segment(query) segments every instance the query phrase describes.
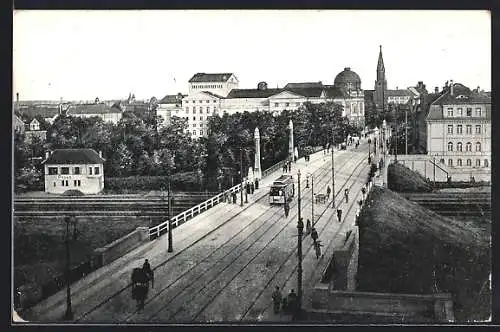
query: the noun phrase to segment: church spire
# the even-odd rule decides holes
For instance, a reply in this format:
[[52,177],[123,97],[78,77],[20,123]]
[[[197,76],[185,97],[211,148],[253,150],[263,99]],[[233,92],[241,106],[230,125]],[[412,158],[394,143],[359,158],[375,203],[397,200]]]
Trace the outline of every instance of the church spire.
[[382,50],[382,46],[380,45],[379,57],[378,58],[377,71],[385,71],[384,63],[383,61]]

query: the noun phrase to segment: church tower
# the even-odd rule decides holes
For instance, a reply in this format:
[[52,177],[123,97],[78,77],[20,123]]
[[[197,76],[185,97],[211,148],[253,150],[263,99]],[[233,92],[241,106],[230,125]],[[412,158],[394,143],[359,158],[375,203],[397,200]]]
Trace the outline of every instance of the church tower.
[[377,67],[377,78],[375,82],[374,96],[374,100],[377,109],[382,110],[386,108],[386,102],[387,82],[385,78],[385,70],[382,53],[382,47],[380,44],[380,48]]

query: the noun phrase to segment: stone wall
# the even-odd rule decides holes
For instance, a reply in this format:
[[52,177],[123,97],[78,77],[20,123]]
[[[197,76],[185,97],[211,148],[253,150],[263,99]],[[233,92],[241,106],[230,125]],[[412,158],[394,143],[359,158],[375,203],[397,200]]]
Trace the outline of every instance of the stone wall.
[[136,230],[116,240],[101,248],[94,249],[94,254],[93,263],[95,267],[100,267],[107,264],[124,255],[134,249],[140,245],[149,241],[149,227],[137,227]]

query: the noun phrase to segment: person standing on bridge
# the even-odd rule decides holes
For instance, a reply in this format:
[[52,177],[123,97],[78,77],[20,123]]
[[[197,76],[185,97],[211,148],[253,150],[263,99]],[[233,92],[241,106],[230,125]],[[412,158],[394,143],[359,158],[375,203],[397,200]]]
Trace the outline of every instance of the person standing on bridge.
[[349,190],[347,187],[344,191],[345,202],[348,203],[348,200]]
[[250,190],[251,194],[254,194],[255,186],[254,187],[254,182],[251,182],[250,185]]
[[282,295],[278,286],[277,285],[272,295],[274,311],[275,315],[276,314],[280,311],[280,308],[282,300]]
[[342,213],[342,209],[337,209],[337,215],[339,224],[341,221]]
[[145,261],[142,268],[143,268],[143,270],[151,281],[152,283],[152,288],[154,288],[154,275],[153,270],[152,270],[149,262],[148,259],[145,259]]
[[327,188],[327,198],[328,200],[331,193],[331,189],[329,185]]
[[306,226],[306,235],[310,233],[311,231],[311,223],[310,219],[307,219]]
[[286,200],[286,196],[285,199],[284,209],[285,213],[285,217],[288,217],[290,208],[289,209],[289,205],[287,201]]
[[313,240],[313,241],[315,245],[318,238],[318,234],[315,228],[316,227],[312,227],[311,232],[311,237]]

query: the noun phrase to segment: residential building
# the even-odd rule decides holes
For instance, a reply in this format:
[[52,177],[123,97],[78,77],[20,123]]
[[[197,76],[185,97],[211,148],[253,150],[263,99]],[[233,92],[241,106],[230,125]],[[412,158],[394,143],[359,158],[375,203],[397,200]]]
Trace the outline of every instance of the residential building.
[[110,122],[114,124],[118,123],[122,117],[122,110],[116,106],[108,107],[103,103],[95,103],[93,104],[71,104],[68,109],[66,114],[69,116],[84,118],[97,117],[101,118],[104,122]]
[[279,93],[284,90],[276,88],[269,89],[266,82],[260,82],[257,87],[257,89],[232,89],[225,99],[221,99],[221,113],[233,114],[237,113],[260,111],[270,111],[270,97]]
[[203,91],[207,91],[215,94],[219,96],[226,97],[232,89],[238,88],[238,80],[234,74],[230,73],[197,73],[188,81],[189,85],[189,95]]
[[446,86],[442,94],[430,104],[429,112],[426,119],[427,125],[427,147],[428,155],[438,160],[448,168],[452,173],[466,170],[472,177],[476,174],[488,174],[491,170],[491,97],[482,92],[472,91],[464,85],[452,81],[450,86]]
[[57,194],[61,194],[70,189],[76,189],[85,194],[96,194],[100,192],[104,189],[104,165],[105,159],[103,159],[101,154],[92,149],[57,149],[51,153],[47,151],[45,160],[43,161],[45,178],[45,192]]
[[27,122],[25,132],[25,141],[27,142],[31,142],[33,137],[37,137],[40,141],[45,142],[46,138],[46,134],[49,126],[47,122],[40,116],[36,116],[30,120],[25,121]]
[[13,117],[13,124],[14,132],[23,135],[25,131],[25,124],[20,117],[16,114],[14,114]]
[[182,107],[178,114],[174,114],[177,116],[186,119],[188,126],[187,130],[192,138],[198,138],[206,135],[208,126],[207,126],[209,117],[215,115],[219,114],[221,102],[224,97],[208,91],[202,91],[191,93],[182,100]]
[[171,116],[176,116],[180,117],[182,113],[182,99],[188,96],[181,93],[179,93],[175,95],[167,95],[158,102],[157,111],[157,115],[161,117],[163,121],[162,120],[163,125],[168,125],[170,122]]
[[28,105],[18,104],[17,111],[21,118],[23,119],[27,118],[32,119],[38,116],[40,116],[42,119],[50,124],[52,124],[59,115],[65,112],[67,105],[65,104],[38,104]]

